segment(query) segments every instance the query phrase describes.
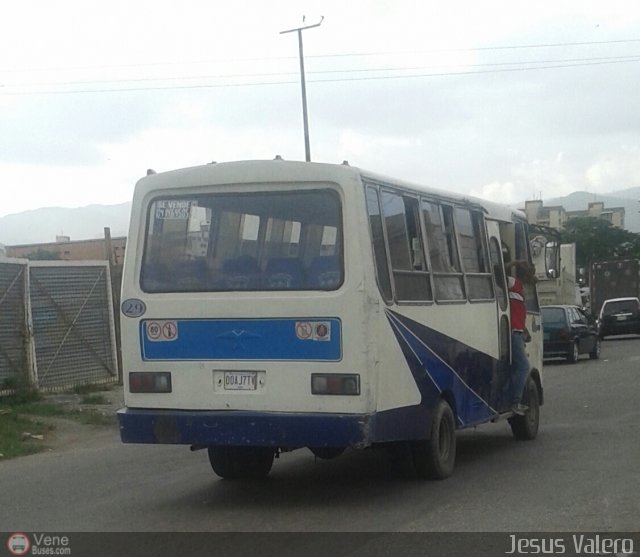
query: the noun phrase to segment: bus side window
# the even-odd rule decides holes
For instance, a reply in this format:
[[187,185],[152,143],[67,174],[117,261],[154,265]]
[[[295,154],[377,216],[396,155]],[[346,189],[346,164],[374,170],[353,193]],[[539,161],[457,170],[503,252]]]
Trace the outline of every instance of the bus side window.
[[487,261],[484,223],[479,212],[473,212],[466,208],[456,207],[454,210],[457,235],[463,267],[466,277],[469,299],[474,300],[489,300],[494,298],[491,274],[488,268]]
[[505,312],[508,307],[508,298],[503,267],[503,250],[495,237],[492,237],[490,241],[490,257],[493,270],[494,278],[497,289],[497,297],[501,311]]
[[[527,228],[525,223],[521,222],[515,222],[515,248],[515,259],[518,260],[531,261],[530,254],[530,247]],[[536,287],[534,284],[525,284],[525,300],[527,311],[536,313],[539,312],[539,308]]]
[[382,190],[381,194],[384,220],[396,297],[399,301],[423,301],[432,299],[430,281],[424,261],[418,211],[418,202],[417,198]]
[[422,211],[425,225],[430,263],[433,274],[436,300],[465,300],[463,278],[458,260],[454,234],[452,208],[448,206],[441,206],[435,202],[422,200]]
[[370,186],[366,188],[367,207],[376,268],[376,276],[380,291],[384,299],[389,301],[393,298],[392,293],[385,247],[381,213],[377,189]]

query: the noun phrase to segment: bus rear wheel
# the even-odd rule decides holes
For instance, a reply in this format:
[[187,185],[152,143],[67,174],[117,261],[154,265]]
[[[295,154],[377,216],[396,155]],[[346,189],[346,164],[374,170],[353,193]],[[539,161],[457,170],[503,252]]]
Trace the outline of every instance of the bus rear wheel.
[[536,438],[539,429],[540,407],[540,399],[537,385],[533,378],[529,377],[524,393],[523,402],[528,408],[522,416],[519,415],[513,416],[508,420],[514,437],[518,440],[532,440]]
[[447,478],[452,475],[455,466],[456,448],[456,431],[454,415],[450,406],[445,400],[441,399],[434,410],[429,440],[411,442],[411,455],[415,472],[420,479],[432,479],[439,480]]
[[209,446],[208,451],[209,461],[214,472],[222,478],[231,480],[236,479],[260,479],[266,477],[270,471],[273,463],[275,452],[273,448],[269,447],[219,446]]

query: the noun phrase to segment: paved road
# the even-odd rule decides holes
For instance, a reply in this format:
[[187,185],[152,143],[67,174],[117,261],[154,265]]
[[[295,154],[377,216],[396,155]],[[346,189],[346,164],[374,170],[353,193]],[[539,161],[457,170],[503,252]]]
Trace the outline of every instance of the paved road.
[[106,432],[97,442],[80,450],[35,455],[0,463],[0,531],[336,531],[503,531],[637,531],[640,514],[640,338],[605,340],[600,361],[581,360],[575,365],[555,361],[545,367],[545,401],[539,438],[533,442],[515,442],[506,423],[493,424],[460,434],[457,469],[453,477],[440,483],[396,480],[385,457],[375,451],[352,452],[332,461],[317,461],[305,450],[286,454],[277,460],[267,482],[225,482],[212,475],[205,452],[192,453],[185,447],[161,446],[133,446],[120,444],[116,432]]

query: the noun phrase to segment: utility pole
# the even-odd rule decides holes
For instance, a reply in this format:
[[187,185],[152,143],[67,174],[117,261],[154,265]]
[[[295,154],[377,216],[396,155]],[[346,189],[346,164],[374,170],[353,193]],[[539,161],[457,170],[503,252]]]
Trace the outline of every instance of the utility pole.
[[302,97],[303,117],[305,148],[305,161],[311,162],[308,122],[306,91],[303,50],[302,31],[308,29],[320,26],[324,18],[322,15],[320,22],[315,24],[287,30],[281,32],[280,34],[290,33],[296,31],[298,35],[299,49],[299,56],[301,80]]

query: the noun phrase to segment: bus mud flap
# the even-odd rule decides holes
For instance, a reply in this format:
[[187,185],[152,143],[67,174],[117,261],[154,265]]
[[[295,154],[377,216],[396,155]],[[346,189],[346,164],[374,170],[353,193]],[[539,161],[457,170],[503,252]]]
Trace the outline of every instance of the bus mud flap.
[[154,419],[154,435],[157,443],[164,444],[180,444],[180,435],[177,424],[176,418],[171,416],[161,416]]

